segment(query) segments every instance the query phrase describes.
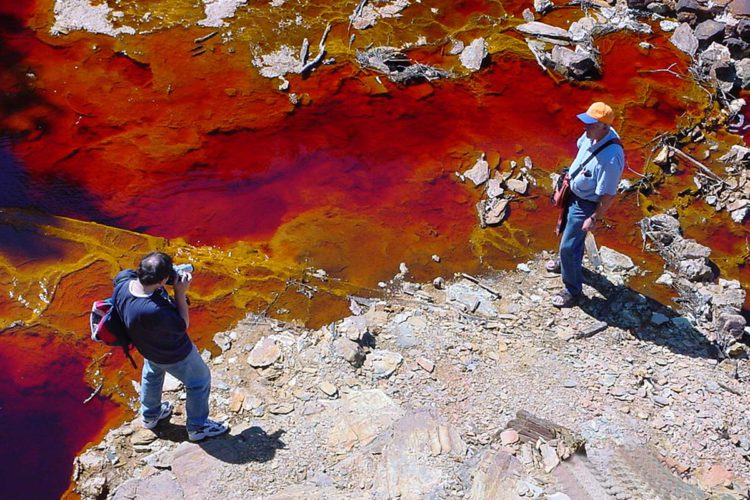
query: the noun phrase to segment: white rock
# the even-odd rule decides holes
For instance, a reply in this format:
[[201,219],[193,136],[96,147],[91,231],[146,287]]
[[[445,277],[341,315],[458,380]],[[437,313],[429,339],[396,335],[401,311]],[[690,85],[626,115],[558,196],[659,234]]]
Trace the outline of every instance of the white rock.
[[472,168],[468,170],[463,173],[464,177],[469,178],[473,182],[475,186],[479,186],[485,182],[489,179],[489,163],[485,160],[485,156],[483,153],[480,158],[476,162]]
[[248,363],[255,368],[265,367],[274,363],[281,356],[281,350],[274,340],[265,336],[253,348],[248,358]]
[[470,45],[464,48],[459,57],[462,65],[471,71],[476,71],[480,69],[483,61],[487,55],[487,48],[484,38],[477,38]]

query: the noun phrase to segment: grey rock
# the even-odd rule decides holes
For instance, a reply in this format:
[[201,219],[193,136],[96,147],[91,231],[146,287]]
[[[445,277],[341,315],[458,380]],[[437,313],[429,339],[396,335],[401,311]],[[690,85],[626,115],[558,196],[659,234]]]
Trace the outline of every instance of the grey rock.
[[[745,165],[750,164],[750,148],[739,145],[733,145],[727,153],[720,158],[721,162],[736,163],[734,164]],[[745,67],[748,74],[748,81],[750,81],[750,58],[738,62],[737,64]]]
[[636,267],[632,260],[628,256],[609,248],[603,245],[599,250],[599,251],[603,266],[607,269],[613,272],[627,272],[632,270]]
[[692,281],[712,281],[714,278],[713,270],[708,266],[705,259],[686,259],[678,262],[677,273]]
[[528,189],[529,182],[525,179],[507,179],[506,184],[507,188],[520,194],[525,194]]
[[701,7],[697,0],[678,0],[678,1],[675,7],[675,11],[679,13],[682,12],[691,12],[696,13],[700,11]]
[[472,168],[464,172],[463,176],[469,179],[473,182],[475,186],[478,186],[485,182],[489,179],[489,165],[485,158],[483,153],[480,158],[476,161]]
[[349,316],[351,317],[344,318],[336,329],[341,332],[347,338],[355,342],[361,340],[368,332],[368,327],[367,318],[363,316]]
[[340,357],[344,359],[354,367],[358,367],[362,365],[365,359],[365,355],[360,345],[346,338],[338,338],[333,343],[334,352]]
[[[495,317],[498,313],[493,303],[495,299],[494,295],[466,279],[463,279],[450,285],[446,290],[446,299],[465,305],[467,309],[475,309],[474,313],[489,317]],[[478,307],[474,308],[478,303]]]
[[582,49],[578,48],[574,51],[564,47],[555,45],[552,50],[550,58],[555,70],[559,73],[574,80],[586,80],[599,78],[602,74],[598,63],[594,55]]
[[163,472],[154,476],[143,478],[137,478],[128,480],[121,484],[115,491],[113,496],[113,500],[131,500],[137,498],[157,498],[167,500],[184,500],[185,494],[177,481],[167,472]]
[[660,2],[649,2],[646,7],[650,12],[664,16],[668,16],[671,12],[671,8],[664,3]]
[[479,38],[472,41],[471,44],[464,48],[459,57],[460,60],[463,66],[471,71],[476,71],[480,69],[484,60],[488,54],[486,43],[484,38]]
[[669,322],[670,320],[668,317],[663,314],[655,312],[653,312],[650,320],[653,325],[659,326],[663,325]]
[[449,54],[452,55],[457,55],[459,54],[463,51],[465,46],[463,42],[459,40],[453,40],[451,47],[449,50]]
[[745,331],[746,322],[743,316],[739,314],[725,313],[721,313],[716,320],[716,328],[723,339],[728,336],[738,340],[743,337]]
[[738,21],[735,27],[735,31],[737,35],[743,40],[750,43],[750,20],[746,19],[742,19]]
[[676,48],[692,57],[695,55],[699,47],[699,41],[695,36],[691,27],[686,23],[682,23],[675,29],[670,41]]
[[739,38],[735,37],[730,37],[725,39],[724,39],[723,43],[729,50],[733,58],[738,59],[746,57],[750,52],[750,43]]
[[398,346],[405,349],[410,348],[416,346],[419,342],[410,324],[406,323],[402,323],[397,325],[395,330],[396,336],[396,341]]
[[731,211],[730,215],[733,221],[738,224],[742,224],[745,220],[750,212],[750,208],[744,207],[739,209]]
[[223,332],[218,332],[220,333],[215,334],[213,338],[214,343],[220,348],[222,352],[225,352],[231,348],[231,341],[230,336]]
[[529,36],[554,39],[566,41],[570,41],[571,40],[569,32],[565,29],[553,26],[537,21],[533,21],[516,26],[516,30],[524,34]]
[[375,378],[387,378],[393,374],[401,365],[403,361],[402,355],[398,353],[384,350],[374,350],[366,356],[364,367],[367,369],[371,369]]
[[674,21],[668,20],[662,20],[659,24],[662,31],[668,32],[672,32],[676,30],[680,25],[680,24]]
[[697,25],[694,31],[694,35],[698,40],[700,46],[708,46],[711,42],[720,41],[722,40],[724,36],[725,24],[711,19],[704,21]]
[[277,343],[272,339],[268,337],[264,337],[255,345],[249,355],[247,360],[250,365],[256,368],[266,367],[272,365],[281,355],[281,350]]
[[335,451],[348,451],[358,443],[368,444],[382,431],[390,426],[405,414],[399,405],[378,388],[361,391],[353,391],[342,394],[341,407],[334,407],[328,411],[328,420],[334,424],[328,435],[328,444]]
[[554,8],[554,4],[549,0],[534,0],[533,4],[535,11],[541,14],[545,14]]
[[[473,475],[470,492],[467,500],[514,500],[519,497],[515,492],[516,478],[524,472],[520,460],[506,451],[496,451],[489,449],[483,453]],[[529,464],[533,459],[529,456],[523,454],[524,459],[528,458]],[[530,453],[530,448],[522,446],[522,451],[526,450]]]

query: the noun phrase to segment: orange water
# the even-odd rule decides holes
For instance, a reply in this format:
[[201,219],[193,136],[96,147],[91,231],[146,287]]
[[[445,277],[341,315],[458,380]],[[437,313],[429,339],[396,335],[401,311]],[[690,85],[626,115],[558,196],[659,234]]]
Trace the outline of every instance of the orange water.
[[[0,125],[14,140],[4,151],[0,194],[12,210],[0,211],[0,292],[11,300],[0,301],[0,339],[7,380],[0,390],[1,413],[11,423],[39,418],[35,431],[10,438],[13,455],[3,454],[3,491],[28,493],[24,472],[43,469],[55,479],[33,496],[54,497],[66,488],[72,457],[106,426],[126,417],[126,411],[102,398],[80,404],[90,391],[83,379],[89,361],[108,352],[86,340],[86,309],[92,300],[107,295],[111,276],[151,249],[165,249],[197,264],[190,332],[201,347],[210,347],[212,334],[227,328],[248,312],[261,312],[316,327],[346,314],[347,294],[377,294],[377,283],[393,276],[405,261],[414,280],[507,267],[556,244],[551,228],[556,215],[547,202],[547,174],[571,159],[582,126],[574,117],[594,100],[605,99],[615,107],[630,167],[641,172],[650,153],[647,143],[655,136],[700,115],[706,95],[687,81],[657,70],[676,64],[674,70],[685,72],[686,62],[659,36],[651,37],[656,49],[639,49],[632,34],[611,35],[599,41],[605,78],[599,82],[565,84],[542,72],[509,25],[518,21],[496,1],[438,2],[438,13],[424,22],[428,7],[414,4],[399,20],[379,21],[379,28],[358,33],[355,47],[415,40],[414,25],[438,44],[409,51],[414,60],[460,71],[457,57],[448,55],[449,36],[469,41],[487,32],[493,55],[482,71],[463,78],[399,86],[352,63],[345,20],[351,6],[305,4],[306,15],[324,12],[338,19],[328,41],[337,62],[317,68],[309,77],[288,76],[292,90],[302,103],[295,107],[276,82],[260,77],[249,62],[253,56],[247,33],[264,40],[265,49],[281,36],[296,46],[309,34],[314,48],[322,26],[274,30],[275,11],[246,22],[247,32],[225,42],[219,35],[205,42],[207,53],[192,56],[193,40],[211,30],[174,24],[153,33],[118,39],[78,32],[59,37],[49,35],[51,1],[25,2],[0,6],[3,112]],[[511,204],[510,219],[498,228],[478,229],[474,206],[482,191],[459,182],[453,172],[468,169],[482,153],[504,170],[529,155],[540,186]],[[628,194],[611,213],[612,227],[601,231],[599,242],[641,257],[641,245],[634,225],[647,209]],[[137,375],[115,354],[89,370],[89,383],[104,382],[103,393],[123,402],[132,396],[129,379]],[[717,223],[726,268],[736,271],[737,237]],[[185,2],[163,15],[197,19]],[[298,292],[300,281],[318,288],[311,300]],[[515,17],[528,5],[518,1],[505,7]],[[330,275],[326,282],[312,277],[310,270],[322,268]],[[127,20],[138,2],[121,2]],[[553,14],[562,22],[576,11]]]

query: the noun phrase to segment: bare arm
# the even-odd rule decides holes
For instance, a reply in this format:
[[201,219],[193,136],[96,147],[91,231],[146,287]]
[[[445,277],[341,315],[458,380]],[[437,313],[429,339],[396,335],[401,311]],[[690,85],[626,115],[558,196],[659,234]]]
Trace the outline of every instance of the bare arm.
[[582,229],[585,232],[594,230],[597,220],[601,219],[605,214],[613,203],[616,195],[610,195],[606,194],[601,196],[594,214],[583,222]]
[[186,273],[182,278],[175,282],[174,287],[175,302],[179,315],[184,321],[187,329],[189,326],[189,311],[186,293],[192,280],[192,276],[190,273]]

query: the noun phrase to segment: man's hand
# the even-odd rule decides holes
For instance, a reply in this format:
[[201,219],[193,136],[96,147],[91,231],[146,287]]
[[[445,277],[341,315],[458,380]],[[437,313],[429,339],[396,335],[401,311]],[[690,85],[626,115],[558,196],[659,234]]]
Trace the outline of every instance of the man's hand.
[[182,275],[178,276],[174,283],[174,289],[175,295],[185,295],[189,287],[192,280],[192,273],[185,273]]
[[582,225],[582,230],[585,232],[593,231],[595,229],[596,223],[596,217],[592,216],[585,219]]

